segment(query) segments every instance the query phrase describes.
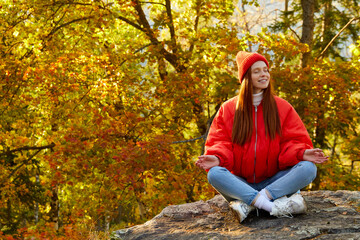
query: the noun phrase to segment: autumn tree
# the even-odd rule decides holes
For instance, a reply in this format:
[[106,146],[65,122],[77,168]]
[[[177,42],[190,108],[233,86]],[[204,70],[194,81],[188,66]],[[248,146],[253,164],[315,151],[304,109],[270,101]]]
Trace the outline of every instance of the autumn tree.
[[[329,149],[329,154],[334,157],[331,163],[336,166],[340,166],[341,175],[348,174],[349,178],[354,178],[345,167],[347,156],[340,156],[338,146],[342,139],[348,138],[349,129],[356,129],[358,122],[356,116],[358,111],[356,101],[359,90],[353,74],[358,71],[355,55],[350,58],[346,57],[351,41],[355,44],[358,40],[359,26],[356,22],[358,21],[359,6],[356,1],[329,1],[293,1],[291,10],[284,11],[281,20],[274,23],[272,29],[283,32],[287,35],[295,37],[308,46],[308,50],[303,53],[301,59],[302,72],[291,76],[300,79],[296,96],[291,97],[293,88],[284,91],[288,92],[287,97],[305,120],[308,128],[313,137],[314,145],[324,149]],[[315,188],[319,188],[323,173],[325,176],[329,166],[319,169],[319,173],[314,185]],[[301,32],[293,30],[302,16],[302,22]],[[350,131],[350,136],[356,132]]]
[[12,2],[4,1],[1,10],[2,53],[1,100],[1,162],[2,174],[1,221],[1,232],[12,233],[21,227],[52,222],[59,231],[67,224],[92,223],[99,229],[107,229],[110,223],[134,224],[153,216],[168,204],[193,201],[213,193],[205,182],[204,173],[194,167],[192,159],[201,152],[198,142],[176,144],[177,141],[205,135],[207,118],[215,113],[214,106],[225,100],[236,87],[233,58],[238,49],[245,46],[245,42],[236,38],[236,32],[229,29],[226,20],[233,12],[232,2],[175,2],[143,3],[139,1],[119,1],[115,3],[79,1],[52,1]]
[[[237,21],[236,8],[232,1],[183,0],[139,1],[91,1],[83,0],[47,1],[43,0],[25,1],[2,0],[0,11],[0,112],[0,167],[2,174],[0,178],[0,231],[15,236],[59,238],[78,239],[91,230],[108,230],[113,226],[122,227],[140,223],[156,215],[167,205],[206,199],[216,194],[206,181],[206,173],[192,164],[201,153],[207,130],[215,113],[222,102],[235,95],[238,88],[235,55],[239,50],[256,50],[267,56],[271,64],[277,93],[292,103],[304,120],[316,146],[320,143],[316,129],[325,129],[323,141],[340,161],[345,153],[351,163],[352,184],[358,181],[356,162],[359,158],[356,149],[359,130],[359,85],[355,78],[359,73],[359,40],[355,33],[345,35],[354,39],[351,58],[335,59],[332,50],[318,59],[323,48],[300,39],[293,31],[276,34],[265,30],[257,35],[249,34],[249,27]],[[334,188],[334,172],[323,177],[321,188]],[[294,28],[293,20],[300,16],[299,6],[288,17],[288,28]],[[314,39],[319,36],[319,21],[316,17],[320,5],[315,4]],[[242,1],[241,10],[257,6],[257,1]],[[310,52],[307,66],[301,69],[300,59]],[[331,47],[339,46],[343,38],[337,38]],[[338,162],[332,161],[326,170]],[[323,118],[319,121],[319,109]]]

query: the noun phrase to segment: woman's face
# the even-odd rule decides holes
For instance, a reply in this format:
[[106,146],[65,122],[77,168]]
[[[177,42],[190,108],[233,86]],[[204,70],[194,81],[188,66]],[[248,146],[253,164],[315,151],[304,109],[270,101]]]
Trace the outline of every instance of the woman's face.
[[255,94],[260,92],[268,87],[270,81],[270,77],[269,70],[265,62],[261,61],[256,61],[251,67],[251,76],[253,88],[253,93]]

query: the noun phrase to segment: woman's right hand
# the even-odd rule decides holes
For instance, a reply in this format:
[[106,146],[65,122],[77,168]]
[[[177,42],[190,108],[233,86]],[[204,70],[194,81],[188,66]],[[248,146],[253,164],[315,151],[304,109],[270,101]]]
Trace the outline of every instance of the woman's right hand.
[[220,163],[219,158],[214,155],[201,155],[203,156],[199,156],[198,159],[195,164],[199,167],[205,170],[206,170],[219,165]]
[[325,155],[321,149],[317,148],[315,149],[306,149],[304,152],[303,156],[303,160],[312,162],[318,164],[326,162],[329,158],[330,157],[326,156]]

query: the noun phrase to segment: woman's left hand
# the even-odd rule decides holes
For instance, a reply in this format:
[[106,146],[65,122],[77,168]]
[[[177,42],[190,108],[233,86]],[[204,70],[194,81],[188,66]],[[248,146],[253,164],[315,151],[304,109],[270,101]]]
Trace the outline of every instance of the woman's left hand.
[[306,149],[303,156],[303,160],[308,161],[315,163],[323,163],[328,160],[328,156],[325,156],[325,155],[321,149],[317,148],[315,149]]
[[201,155],[203,156],[199,156],[197,162],[196,160],[196,165],[201,168],[205,170],[211,169],[212,167],[217,166],[220,164],[219,158],[214,155]]

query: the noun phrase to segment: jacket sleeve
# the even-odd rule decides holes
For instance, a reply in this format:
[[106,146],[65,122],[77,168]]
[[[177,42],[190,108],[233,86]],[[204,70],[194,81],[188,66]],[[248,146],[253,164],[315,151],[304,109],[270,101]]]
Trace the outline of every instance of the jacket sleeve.
[[291,106],[286,115],[282,127],[282,134],[280,142],[279,167],[281,171],[287,168],[295,165],[303,160],[303,154],[305,150],[313,148],[312,142],[306,129],[298,114],[296,112],[294,108],[290,105]]
[[218,157],[220,161],[220,165],[219,166],[227,168],[230,171],[232,171],[233,165],[233,146],[231,136],[232,126],[230,126],[233,121],[224,111],[224,105],[222,105],[218,111],[211,125],[207,139],[205,145],[205,155],[214,155]]

